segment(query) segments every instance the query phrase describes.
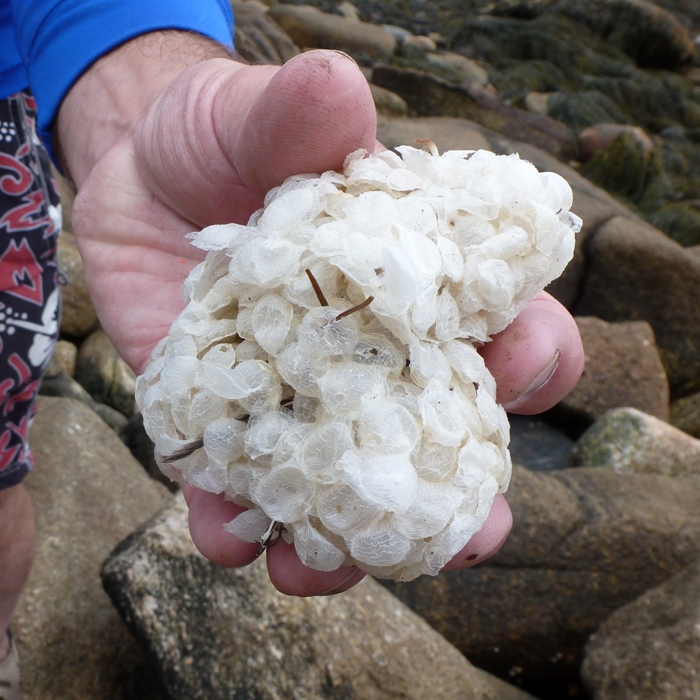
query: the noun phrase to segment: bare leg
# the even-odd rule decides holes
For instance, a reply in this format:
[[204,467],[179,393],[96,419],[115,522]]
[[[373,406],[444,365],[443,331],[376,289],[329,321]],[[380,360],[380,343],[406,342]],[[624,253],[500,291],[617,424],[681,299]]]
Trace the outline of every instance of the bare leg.
[[35,528],[33,507],[29,494],[23,483],[0,491],[0,660],[4,659],[9,651],[7,628],[23,587],[27,580],[34,556],[35,544]]

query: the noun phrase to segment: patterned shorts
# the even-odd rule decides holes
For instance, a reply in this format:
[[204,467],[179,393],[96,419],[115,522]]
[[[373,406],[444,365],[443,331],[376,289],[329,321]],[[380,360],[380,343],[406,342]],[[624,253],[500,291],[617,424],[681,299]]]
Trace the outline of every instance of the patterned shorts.
[[27,441],[29,427],[36,408],[36,399],[42,376],[50,358],[59,332],[60,300],[56,251],[60,226],[60,206],[47,155],[35,132],[35,100],[27,93],[19,93],[0,101],[0,490],[19,483],[32,467],[32,457]]

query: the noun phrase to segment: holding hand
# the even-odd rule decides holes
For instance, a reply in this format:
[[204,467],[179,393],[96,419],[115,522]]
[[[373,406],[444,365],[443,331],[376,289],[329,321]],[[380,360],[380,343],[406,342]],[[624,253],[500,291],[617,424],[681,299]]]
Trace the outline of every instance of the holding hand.
[[[300,55],[282,67],[246,66],[219,56],[219,48],[203,39],[173,31],[143,36],[101,59],[76,83],[63,104],[59,117],[59,137],[67,168],[79,189],[73,221],[97,313],[117,348],[137,373],[143,372],[155,344],[165,335],[182,307],[180,288],[185,276],[201,259],[201,252],[191,246],[184,235],[212,223],[245,222],[261,205],[266,192],[292,174],[341,169],[346,154],[360,148],[374,150],[376,126],[374,105],[365,79],[350,58],[336,52],[312,52]],[[582,369],[582,351],[575,323],[562,306],[543,293],[505,330],[483,349],[484,359],[499,385],[498,400],[517,413],[536,413],[552,406],[572,388]],[[258,557],[258,545],[239,541],[223,529],[242,509],[218,496],[185,486],[190,512],[190,527],[195,544],[210,559],[225,566],[244,566]],[[340,592],[357,583],[365,574],[349,566],[325,574],[302,566],[291,545],[281,542],[266,553],[271,580],[285,594],[306,595]],[[500,547],[511,527],[511,515],[503,497],[498,496],[486,524],[447,568],[458,568],[483,561]]]

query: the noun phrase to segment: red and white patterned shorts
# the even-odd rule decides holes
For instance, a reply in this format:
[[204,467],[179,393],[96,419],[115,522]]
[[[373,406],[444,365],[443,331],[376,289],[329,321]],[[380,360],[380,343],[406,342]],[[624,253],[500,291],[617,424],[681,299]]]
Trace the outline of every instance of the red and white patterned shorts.
[[56,253],[60,222],[60,205],[46,152],[37,137],[35,127],[36,105],[29,93],[19,93],[0,101],[0,490],[19,483],[32,467],[32,456],[27,442],[29,426],[36,408],[36,399],[42,376],[52,354],[59,330],[60,308],[59,274]]

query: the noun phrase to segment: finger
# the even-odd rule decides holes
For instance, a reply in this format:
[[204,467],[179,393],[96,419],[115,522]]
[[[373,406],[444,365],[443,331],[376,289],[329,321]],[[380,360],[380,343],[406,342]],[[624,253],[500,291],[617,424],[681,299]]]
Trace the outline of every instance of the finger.
[[567,310],[549,294],[542,292],[519,315],[507,328],[481,349],[481,353],[498,386],[497,399],[507,411],[524,414],[536,414],[550,408],[563,398],[574,386],[580,377],[584,366],[583,348],[576,323]]
[[214,494],[186,485],[183,489],[189,508],[189,526],[192,539],[198,550],[208,559],[225,567],[239,567],[248,565],[258,557],[260,549],[259,543],[250,543],[237,539],[222,527],[246,509],[224,499],[222,494]]
[[236,62],[217,59],[191,67],[174,81],[144,120],[136,135],[139,166],[150,188],[173,209],[201,226],[232,222],[245,223],[253,212],[261,206],[266,192],[293,174],[322,172],[331,169],[341,169],[347,153],[362,148],[373,150],[376,136],[376,112],[367,82],[356,64],[347,55],[334,51],[313,51],[299,55],[280,68],[272,66],[245,66]]
[[480,563],[495,554],[501,547],[507,538],[513,523],[512,514],[503,494],[497,494],[488,517],[482,529],[472,537],[462,550],[445,566],[443,570],[452,570],[470,567]]
[[317,571],[302,564],[295,550],[294,545],[281,540],[267,551],[267,562],[269,577],[274,586],[281,592],[288,595],[303,596],[330,595],[342,592],[352,587],[361,581],[365,576],[364,572],[353,566],[346,566],[330,572]]

